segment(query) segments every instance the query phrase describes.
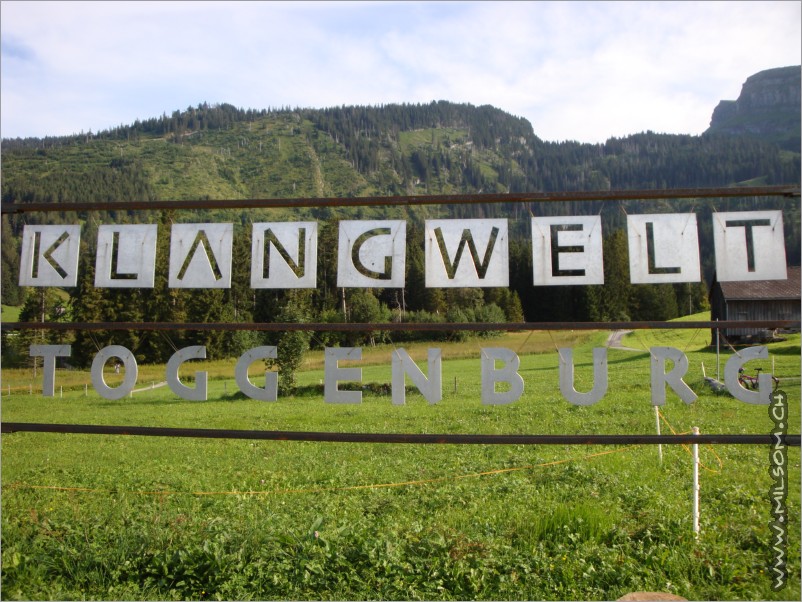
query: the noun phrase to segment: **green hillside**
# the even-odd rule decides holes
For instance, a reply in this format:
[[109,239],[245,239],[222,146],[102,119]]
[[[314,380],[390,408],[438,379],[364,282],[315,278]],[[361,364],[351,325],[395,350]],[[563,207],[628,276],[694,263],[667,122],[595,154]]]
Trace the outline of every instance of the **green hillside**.
[[[694,211],[698,214],[704,275],[709,282],[713,272],[711,214],[715,210],[782,208],[789,264],[799,264],[800,224],[798,198],[705,200],[484,205],[373,209],[318,209],[181,211],[177,212],[128,211],[3,215],[2,229],[2,303],[21,307],[21,319],[71,319],[75,321],[140,320],[144,314],[154,321],[379,321],[383,320],[485,322],[533,320],[667,319],[706,308],[706,285],[630,285],[619,277],[626,271],[625,213]],[[430,104],[316,109],[244,110],[228,105],[204,105],[105,131],[68,137],[2,140],[2,203],[179,200],[383,196],[435,194],[715,187],[743,184],[799,184],[800,155],[759,139],[725,134],[693,136],[641,133],[595,145],[572,142],[550,143],[537,138],[529,122],[492,107],[434,101]],[[231,288],[199,296],[185,290],[169,290],[163,282],[151,290],[94,289],[92,283],[97,223],[160,222],[160,249],[167,249],[170,223],[181,221],[234,222],[236,263]],[[423,283],[422,220],[427,217],[510,218],[510,289],[425,289]],[[606,236],[604,256],[607,285],[596,287],[531,287],[531,249],[527,242],[528,217],[533,214],[575,215],[584,212],[601,213]],[[336,222],[342,218],[356,219],[389,214],[408,220],[407,289],[339,290],[336,285]],[[315,291],[253,291],[249,285],[250,222],[306,218],[320,222],[319,286]],[[82,239],[80,281],[67,303],[58,295],[18,288],[19,239],[25,223],[74,223],[87,223]],[[164,340],[119,333],[101,333],[93,337],[76,334],[77,362],[101,343],[121,343],[156,362],[172,349]],[[256,333],[178,335],[177,343],[203,344],[212,342],[231,354],[256,341]],[[4,360],[27,361],[25,352],[20,357],[4,344]],[[364,340],[376,342],[376,333],[367,333]],[[350,335],[341,342],[360,343]]]
[[799,154],[782,152],[774,145],[726,135],[699,137],[642,133],[596,145],[569,142],[547,143],[537,138],[528,122],[490,107],[436,103],[427,105],[403,105],[312,110],[245,111],[228,105],[199,107],[104,132],[61,138],[3,140],[3,202],[86,200],[90,198],[129,199],[205,199],[433,194],[463,192],[506,192],[720,186],[758,180],[771,185],[799,181]]

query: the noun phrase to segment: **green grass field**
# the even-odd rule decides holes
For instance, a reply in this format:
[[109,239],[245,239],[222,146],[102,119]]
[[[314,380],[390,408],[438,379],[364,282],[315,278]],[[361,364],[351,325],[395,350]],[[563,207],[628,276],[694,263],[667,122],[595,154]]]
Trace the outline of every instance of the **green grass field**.
[[1,305],[2,312],[0,318],[0,322],[11,322],[18,321],[20,312],[21,310],[21,306],[13,306]]
[[[701,536],[694,538],[691,525],[691,455],[684,446],[664,445],[662,465],[656,447],[364,444],[186,439],[18,433],[2,437],[2,598],[7,599],[479,599],[610,600],[634,590],[661,590],[693,599],[790,600],[800,595],[800,448],[789,448],[789,582],[781,592],[771,590],[770,479],[768,449],[756,445],[701,446]],[[190,363],[186,374],[205,368],[210,372],[209,402],[182,401],[166,387],[143,391],[121,401],[107,401],[94,394],[85,372],[58,370],[54,398],[29,393],[30,373],[3,370],[3,421],[351,432],[555,434],[656,432],[647,352],[609,349],[609,391],[599,403],[588,407],[571,406],[558,392],[557,346],[573,346],[578,391],[592,386],[591,349],[605,343],[608,332],[518,334],[443,346],[443,401],[430,406],[419,393],[409,392],[405,406],[392,406],[389,395],[366,391],[359,405],[325,404],[320,391],[323,372],[321,353],[309,353],[297,396],[272,403],[251,401],[237,392],[233,378],[234,359]],[[625,341],[626,346],[672,345],[687,352],[690,368],[685,380],[700,398],[689,406],[670,392],[663,412],[662,432],[688,432],[695,425],[704,433],[768,433],[772,425],[765,406],[752,406],[705,388],[700,365],[715,366],[715,351],[708,350],[709,331],[639,331]],[[499,346],[518,351],[526,390],[520,400],[504,407],[480,404],[480,348]],[[777,375],[800,382],[800,338],[769,346]],[[390,384],[390,346],[363,350],[363,383]],[[788,386],[793,434],[800,431],[800,387]],[[141,366],[139,388],[164,380],[163,366]],[[425,344],[409,348],[417,361],[425,357]]]

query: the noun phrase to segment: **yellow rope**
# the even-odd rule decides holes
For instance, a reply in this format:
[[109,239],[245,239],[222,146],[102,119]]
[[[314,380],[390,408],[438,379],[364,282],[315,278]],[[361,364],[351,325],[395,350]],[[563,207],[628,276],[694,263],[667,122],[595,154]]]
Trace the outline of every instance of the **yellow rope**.
[[[718,471],[707,466],[700,460],[699,464],[703,469],[715,474],[720,473],[723,468],[723,462],[720,456],[716,452],[711,443],[706,445],[715,457],[719,466]],[[690,432],[677,433],[677,432],[658,408],[657,410],[658,414],[674,435],[681,434],[689,434]],[[688,445],[684,444],[681,444],[683,449],[690,455],[693,455]]]
[[[632,445],[616,449],[591,454],[577,458],[571,458],[520,467],[516,467],[459,475],[392,483],[373,484],[333,487],[293,489],[287,489],[268,491],[224,491],[206,492],[202,491],[186,492],[164,490],[160,491],[132,491],[126,492],[141,495],[186,495],[201,496],[224,495],[268,495],[302,493],[316,493],[385,488],[430,484],[451,480],[480,477],[551,466],[622,452],[640,446]],[[13,489],[25,489],[82,492],[95,493],[114,493],[119,490],[37,485],[30,485],[19,483],[14,483],[9,486]]]

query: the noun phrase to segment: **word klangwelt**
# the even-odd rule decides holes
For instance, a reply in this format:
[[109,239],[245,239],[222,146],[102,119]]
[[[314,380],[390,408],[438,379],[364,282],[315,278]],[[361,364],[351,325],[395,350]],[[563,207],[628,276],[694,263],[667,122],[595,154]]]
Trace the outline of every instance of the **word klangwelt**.
[[[509,287],[509,229],[507,219],[495,219],[436,219],[424,221],[425,287]],[[701,281],[699,237],[695,213],[626,215],[630,276],[632,284],[695,282]],[[712,218],[716,276],[719,281],[782,280],[787,278],[782,210],[713,213]],[[533,286],[604,284],[601,216],[531,217]],[[337,286],[344,288],[404,288],[406,252],[406,222],[402,220],[341,220],[338,225]],[[255,289],[316,288],[317,280],[318,223],[314,221],[253,223],[250,286]],[[193,223],[171,225],[168,287],[194,289],[229,288],[231,284],[234,228],[232,223]],[[154,224],[98,226],[94,286],[99,287],[154,288],[158,226]],[[19,285],[64,288],[77,285],[81,225],[26,225],[23,231]]]

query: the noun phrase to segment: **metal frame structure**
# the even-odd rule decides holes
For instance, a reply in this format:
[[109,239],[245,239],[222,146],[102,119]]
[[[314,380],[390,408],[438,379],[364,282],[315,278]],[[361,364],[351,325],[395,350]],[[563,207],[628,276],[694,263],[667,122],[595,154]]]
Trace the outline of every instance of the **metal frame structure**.
[[[71,203],[11,203],[0,206],[1,215],[16,215],[41,212],[59,212],[158,210],[258,209],[305,207],[363,207],[585,201],[616,201],[697,198],[773,197],[800,198],[800,186],[763,186],[757,187],[696,188],[665,190],[592,191],[588,192],[484,194],[341,198],[302,198],[184,201],[79,202]],[[367,443],[555,445],[612,445],[712,443],[768,445],[777,443],[777,437],[767,434],[642,435],[511,435],[352,433],[231,430],[4,422],[0,427],[2,433],[33,432],[244,439]],[[685,329],[743,327],[764,329],[801,327],[797,320],[758,321],[694,321],[681,323],[660,321],[594,322],[451,323],[447,324],[415,323],[210,323],[113,322],[79,323],[13,322],[2,325],[7,330],[99,331],[110,330],[172,331],[177,330],[219,331],[351,331],[488,331]],[[785,435],[785,445],[800,447],[800,435]]]

